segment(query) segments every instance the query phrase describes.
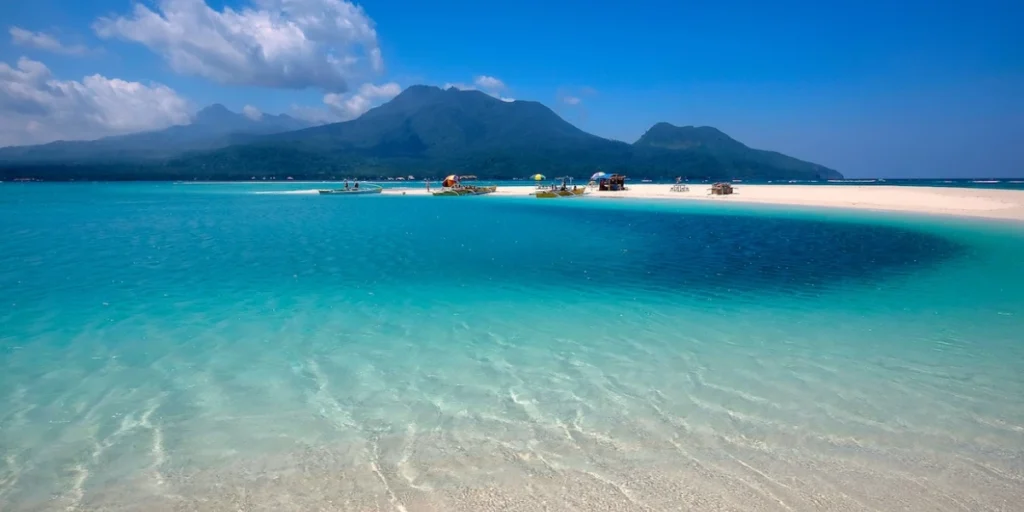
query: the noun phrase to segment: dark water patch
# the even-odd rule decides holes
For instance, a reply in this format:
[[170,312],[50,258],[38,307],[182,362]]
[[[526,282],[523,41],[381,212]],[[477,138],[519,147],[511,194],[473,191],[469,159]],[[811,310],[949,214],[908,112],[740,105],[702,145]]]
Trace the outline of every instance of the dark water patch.
[[965,247],[935,235],[889,226],[775,217],[665,212],[644,209],[558,208],[486,198],[338,198],[305,196],[180,194],[147,194],[143,197],[77,197],[75,202],[38,202],[10,219],[0,255],[1,298],[7,301],[39,301],[63,292],[84,301],[162,301],[171,305],[192,295],[205,297],[274,294],[286,305],[290,296],[315,292],[336,300],[366,295],[383,286],[491,286],[535,289],[539,297],[554,290],[627,294],[651,291],[687,294],[702,300],[716,300],[736,294],[782,294],[815,297],[846,282],[874,282],[932,267],[964,253]]

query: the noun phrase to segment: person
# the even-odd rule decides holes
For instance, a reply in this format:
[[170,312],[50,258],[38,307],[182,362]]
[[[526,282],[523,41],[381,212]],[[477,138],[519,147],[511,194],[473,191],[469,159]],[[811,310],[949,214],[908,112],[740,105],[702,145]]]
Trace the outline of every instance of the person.
[[359,188],[359,182],[357,181],[355,181],[354,186],[354,190],[358,190]]
[[345,179],[344,184],[344,189],[347,190],[349,189],[349,183],[347,179]]

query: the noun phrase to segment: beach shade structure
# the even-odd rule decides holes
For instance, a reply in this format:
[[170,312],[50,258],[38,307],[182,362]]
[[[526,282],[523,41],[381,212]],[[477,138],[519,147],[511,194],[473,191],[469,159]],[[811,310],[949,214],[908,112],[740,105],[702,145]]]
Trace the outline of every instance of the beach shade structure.
[[459,177],[456,175],[448,175],[442,182],[442,187],[451,187],[456,185],[459,181]]
[[602,172],[597,172],[591,176],[590,180],[594,181],[607,178],[610,176],[608,173]]
[[531,178],[535,181],[541,181],[545,179],[545,176],[541,174],[536,174],[531,176]]

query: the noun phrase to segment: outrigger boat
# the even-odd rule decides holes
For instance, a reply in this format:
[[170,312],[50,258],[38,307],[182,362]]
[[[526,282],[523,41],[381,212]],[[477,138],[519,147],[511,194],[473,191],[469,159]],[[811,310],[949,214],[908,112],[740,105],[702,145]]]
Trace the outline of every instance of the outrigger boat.
[[451,187],[446,187],[439,191],[433,192],[432,195],[437,196],[455,196],[482,195],[496,192],[497,186],[468,186],[458,185]]
[[584,195],[586,188],[573,186],[569,188],[572,183],[572,177],[566,177],[564,178],[558,178],[562,180],[561,186],[553,185],[549,188],[539,190],[534,193],[535,197],[540,198],[576,197],[579,197]]
[[488,194],[496,191],[497,185],[486,186],[462,185],[460,180],[472,178],[475,179],[475,176],[461,178],[456,175],[450,175],[442,181],[442,189],[431,194],[435,196],[457,196],[480,195]]
[[539,198],[575,197],[584,196],[585,188],[581,187],[578,187],[573,189],[566,189],[544,190],[535,192],[535,196]]
[[364,185],[362,189],[357,186],[349,188],[346,182],[345,188],[335,189],[321,189],[317,192],[322,195],[355,195],[378,194],[382,192],[383,188],[377,185]]

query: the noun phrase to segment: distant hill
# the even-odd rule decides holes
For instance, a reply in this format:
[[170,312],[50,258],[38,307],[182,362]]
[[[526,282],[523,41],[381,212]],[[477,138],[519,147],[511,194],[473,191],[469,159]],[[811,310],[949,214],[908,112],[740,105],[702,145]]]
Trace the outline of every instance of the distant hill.
[[682,152],[699,153],[710,155],[724,167],[730,175],[743,176],[763,176],[783,178],[806,176],[817,176],[823,179],[842,179],[842,175],[833,169],[794,158],[777,152],[752,149],[715,128],[707,126],[698,127],[690,126],[679,127],[665,122],[654,124],[633,146],[641,150],[645,148],[653,151],[666,150]]
[[[582,131],[540,103],[529,101],[507,102],[480,92],[418,85],[410,87],[389,102],[368,111],[355,120],[259,136],[235,137],[230,145],[212,135],[216,148],[194,146],[154,163],[130,158],[112,159],[105,165],[70,165],[54,159],[50,165],[0,165],[8,177],[34,172],[33,176],[48,179],[85,178],[118,180],[121,175],[144,179],[246,179],[269,176],[314,179],[346,177],[370,178],[407,175],[442,176],[449,173],[474,174],[483,179],[522,177],[532,174],[588,176],[599,169],[650,178],[684,177],[706,179],[815,179],[839,176],[834,170],[776,153],[751,149],[712,128],[681,128],[660,122],[634,144],[609,140]],[[223,114],[226,109],[206,110],[206,117],[224,119],[214,124],[223,127],[238,119]]]
[[297,130],[311,126],[308,122],[293,118],[287,115],[263,115],[258,119],[253,119],[243,114],[232,112],[222,105],[215,104],[198,111],[190,124],[173,126],[161,130],[109,137],[88,141],[57,141],[40,145],[0,148],[0,161],[35,162],[125,162],[150,159],[164,159],[182,154],[189,151],[214,149],[251,140],[255,136]]

